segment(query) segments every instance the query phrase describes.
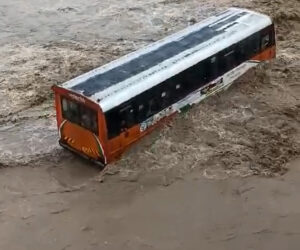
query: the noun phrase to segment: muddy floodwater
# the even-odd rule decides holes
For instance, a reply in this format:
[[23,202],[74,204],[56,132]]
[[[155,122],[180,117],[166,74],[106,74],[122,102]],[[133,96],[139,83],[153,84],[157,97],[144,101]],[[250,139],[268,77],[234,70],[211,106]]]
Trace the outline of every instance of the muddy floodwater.
[[[300,239],[300,203],[298,198],[300,173],[300,5],[299,0],[277,1],[149,0],[138,1],[94,0],[85,2],[77,0],[55,1],[51,0],[11,1],[0,0],[0,216],[0,249],[46,249],[227,249],[299,249]],[[275,22],[277,41],[277,59],[262,64],[242,77],[228,90],[206,100],[185,113],[179,115],[169,124],[159,129],[132,147],[121,159],[102,172],[98,168],[59,147],[51,87],[135,50],[231,6],[250,8],[270,15]]]

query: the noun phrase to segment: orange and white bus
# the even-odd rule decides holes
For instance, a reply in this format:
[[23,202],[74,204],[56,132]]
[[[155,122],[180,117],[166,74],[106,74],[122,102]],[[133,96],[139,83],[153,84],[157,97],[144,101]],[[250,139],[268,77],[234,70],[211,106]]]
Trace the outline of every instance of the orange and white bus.
[[274,25],[269,17],[252,11],[236,8],[231,8],[226,11],[187,28],[128,55],[77,77],[59,86],[54,86],[58,128],[60,137],[59,141],[62,146],[98,163],[104,165],[118,159],[125,149],[184,108],[197,103],[211,95],[228,87],[240,76],[260,62],[271,59],[275,57],[275,36]]

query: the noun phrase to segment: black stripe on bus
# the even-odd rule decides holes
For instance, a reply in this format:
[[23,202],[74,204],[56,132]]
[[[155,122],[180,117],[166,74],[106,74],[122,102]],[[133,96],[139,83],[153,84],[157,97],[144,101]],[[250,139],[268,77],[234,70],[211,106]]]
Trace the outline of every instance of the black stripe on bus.
[[227,24],[231,24],[244,15],[248,13],[244,12],[235,15],[229,18],[223,18],[219,20],[219,22],[210,27],[206,26],[185,36],[181,39],[176,41],[172,41],[156,49],[131,60],[117,67],[111,69],[103,73],[96,75],[81,83],[72,87],[71,89],[79,92],[86,96],[91,96],[105,89],[153,67],[164,61],[198,45],[216,36],[225,32],[225,30],[218,30]]

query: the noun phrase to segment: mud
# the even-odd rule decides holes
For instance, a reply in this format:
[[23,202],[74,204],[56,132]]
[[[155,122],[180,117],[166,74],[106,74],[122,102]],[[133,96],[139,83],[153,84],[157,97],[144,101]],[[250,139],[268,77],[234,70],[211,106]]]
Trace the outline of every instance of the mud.
[[[291,249],[298,249],[297,239],[299,234],[296,194],[299,161],[291,164],[300,154],[300,26],[300,1],[265,0],[237,1],[187,0],[103,1],[93,0],[83,4],[81,0],[49,1],[34,0],[29,2],[0,0],[0,174],[0,249],[198,249],[201,244],[207,249],[234,249],[247,245],[248,249],[284,249],[288,243]],[[263,12],[272,16],[276,24],[277,40],[277,59],[263,64],[243,76],[228,90],[208,99],[182,114],[135,145],[118,161],[102,172],[95,166],[58,147],[52,92],[50,88],[53,84],[60,83],[123,55],[221,10],[229,6],[245,7]],[[274,178],[259,178],[255,175]]]
[[[150,42],[223,9],[230,4],[225,1],[217,4],[210,1],[204,1],[200,6],[197,1],[148,1],[141,3],[111,4],[94,1],[94,5],[82,6],[78,1],[53,4],[46,2],[41,9],[38,1],[26,5],[25,9],[18,8],[12,3],[1,4],[5,12],[3,17],[0,54],[5,59],[1,65],[0,94],[1,105],[0,120],[2,135],[2,147],[0,151],[2,165],[23,165],[49,154],[58,159],[55,138],[55,121],[50,88],[54,83],[60,83],[145,45]],[[282,1],[268,2],[258,1],[246,4],[237,1],[235,6],[253,8],[271,15],[276,20],[278,41],[278,59],[264,65],[250,72],[236,83],[230,90],[208,100],[175,119],[173,123],[141,142],[112,167],[120,171],[144,173],[151,171],[163,172],[176,178],[194,169],[201,170],[205,176],[249,175],[256,174],[271,175],[284,173],[286,169],[285,164],[299,154],[299,133],[298,129],[299,97],[299,23],[298,2],[286,3]],[[31,131],[24,136],[29,126],[32,131],[37,131],[30,150],[26,150]],[[45,24],[38,28],[33,18]],[[13,153],[15,145],[20,145],[18,153]],[[19,15],[10,15],[13,9]],[[84,29],[79,25],[86,25],[89,29]],[[98,24],[100,29],[93,30]],[[21,16],[25,22],[20,23]],[[11,17],[9,23],[6,16]],[[131,28],[135,33],[127,31]],[[39,141],[39,146],[33,146]]]

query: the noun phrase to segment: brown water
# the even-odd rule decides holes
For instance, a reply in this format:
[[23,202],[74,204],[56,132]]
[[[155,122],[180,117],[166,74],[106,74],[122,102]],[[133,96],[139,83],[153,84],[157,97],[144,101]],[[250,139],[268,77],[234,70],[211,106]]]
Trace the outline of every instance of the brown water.
[[[1,136],[0,156],[2,165],[10,165],[25,164],[37,158],[52,155],[55,160],[61,160],[55,133],[55,116],[52,101],[51,85],[63,82],[77,75],[127,53],[163,36],[204,18],[229,6],[230,1],[214,2],[210,0],[204,1],[200,4],[196,1],[154,1],[132,2],[128,0],[120,4],[116,1],[93,1],[85,5],[77,1],[42,1],[36,0],[25,4],[21,1],[7,2],[0,2],[3,13],[0,29],[1,58],[5,58],[0,65],[0,103],[2,108],[0,112]],[[298,14],[293,5],[279,1],[270,4],[259,2],[246,4],[236,1],[234,5],[258,8],[274,17],[278,25],[278,59],[251,72],[238,81],[236,85],[227,92],[208,100],[188,113],[177,118],[171,128],[167,128],[151,136],[141,143],[114,166],[118,170],[144,173],[150,171],[166,173],[175,177],[184,175],[194,169],[201,170],[207,177],[234,175],[248,176],[254,174],[272,175],[285,172],[285,164],[299,153],[299,96],[299,49]],[[287,33],[290,29],[294,31]]]
[[[297,249],[297,241],[299,233],[297,193],[298,163],[290,164],[300,153],[300,101],[299,72],[300,66],[299,1],[233,1],[200,1],[194,0],[98,1],[94,0],[84,4],[80,1],[8,1],[0,0],[0,73],[0,166],[9,167],[0,169],[0,249],[199,249],[199,244],[205,249],[239,249],[243,246],[254,249],[286,249],[286,244],[290,243],[290,249]],[[102,173],[94,166],[61,149],[58,145],[52,94],[50,88],[53,83],[60,83],[189,25],[234,4],[258,10],[271,15],[275,19],[278,39],[278,59],[252,70],[227,91],[205,101],[185,114],[179,116],[168,126],[156,131],[136,145],[118,162],[110,166],[107,172]],[[240,178],[255,175],[276,177],[272,179],[254,177]],[[289,171],[284,177],[279,177]]]

